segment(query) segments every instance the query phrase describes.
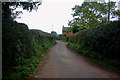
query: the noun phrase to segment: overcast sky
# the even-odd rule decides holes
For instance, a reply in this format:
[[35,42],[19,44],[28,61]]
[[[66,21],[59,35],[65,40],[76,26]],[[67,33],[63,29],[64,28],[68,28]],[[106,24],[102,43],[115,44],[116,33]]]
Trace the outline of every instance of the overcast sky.
[[[80,5],[82,4],[84,0],[42,0],[42,5],[40,5],[37,11],[38,12],[34,11],[30,12],[30,13],[26,11],[23,11],[23,14],[21,15],[21,19],[17,19],[18,22],[20,22],[24,23],[28,25],[29,29],[38,29],[46,32],[51,33],[51,31],[55,31],[59,34],[63,33],[62,32],[62,27],[63,25],[67,27],[68,27],[68,20],[72,20],[73,19],[71,13],[73,13],[71,9],[72,8],[76,5]],[[112,0],[115,1],[120,1],[118,0]]]

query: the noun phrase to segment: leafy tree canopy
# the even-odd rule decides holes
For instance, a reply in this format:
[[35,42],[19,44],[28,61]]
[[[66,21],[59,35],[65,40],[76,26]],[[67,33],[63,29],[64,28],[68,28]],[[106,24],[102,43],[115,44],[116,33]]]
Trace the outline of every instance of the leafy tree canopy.
[[113,12],[116,17],[118,17],[118,20],[120,20],[120,10],[117,10]]
[[[11,18],[11,15],[14,19],[15,18],[21,13],[23,12],[21,11],[15,11],[18,7],[23,8],[23,10],[26,10],[31,12],[33,10],[37,10],[39,5],[41,4],[41,1],[37,1],[39,2],[2,2],[2,10],[3,14],[2,17],[5,18]],[[15,12],[13,13],[14,10]],[[30,0],[26,0],[28,1]]]
[[[75,12],[72,14],[74,19],[70,21],[69,21],[68,25],[72,27],[75,27],[73,28],[77,31],[84,29],[90,28],[101,24],[101,23],[103,24],[107,23],[108,9],[109,11],[108,7],[108,4],[104,2],[84,2],[81,6],[77,5],[73,8],[71,9]],[[110,2],[109,4],[110,10],[109,12],[111,13],[111,16],[115,16],[113,15],[113,11],[115,11],[115,2]]]

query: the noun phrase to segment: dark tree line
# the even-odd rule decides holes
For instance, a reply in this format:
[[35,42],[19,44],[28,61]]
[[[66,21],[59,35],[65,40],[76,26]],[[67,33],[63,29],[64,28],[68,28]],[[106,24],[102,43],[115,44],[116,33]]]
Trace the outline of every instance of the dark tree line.
[[[31,70],[24,72],[24,68],[22,68],[28,64],[24,62],[30,59],[35,53],[33,51],[33,44],[31,33],[26,24],[16,22],[14,19],[17,18],[22,11],[14,11],[19,7],[23,8],[23,10],[31,11],[33,10],[37,10],[38,6],[42,3],[40,2],[31,2],[33,3],[27,2],[2,2],[2,39],[3,43],[2,50],[2,69],[3,79],[7,79],[9,78],[21,76],[21,78],[25,74]],[[19,71],[19,76],[18,74]],[[17,68],[18,67],[20,68]]]

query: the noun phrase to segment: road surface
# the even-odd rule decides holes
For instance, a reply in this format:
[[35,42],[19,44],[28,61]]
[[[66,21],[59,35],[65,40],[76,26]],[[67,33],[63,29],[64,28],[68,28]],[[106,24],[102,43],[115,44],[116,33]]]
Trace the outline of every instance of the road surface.
[[66,43],[59,41],[57,41],[57,44],[53,46],[53,47],[49,49],[43,59],[43,65],[39,66],[38,66],[36,70],[32,72],[33,73],[29,75],[30,79],[31,77],[34,78],[118,78],[119,76],[119,75],[109,71],[103,69],[99,67],[93,65],[87,60],[83,57],[77,54],[68,48],[67,49]]

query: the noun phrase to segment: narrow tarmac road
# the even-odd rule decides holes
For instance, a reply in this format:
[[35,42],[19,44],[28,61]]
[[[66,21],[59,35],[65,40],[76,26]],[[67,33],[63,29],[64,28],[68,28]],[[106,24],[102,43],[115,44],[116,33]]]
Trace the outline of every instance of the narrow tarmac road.
[[49,49],[43,59],[43,64],[44,65],[38,66],[37,70],[33,71],[32,74],[29,75],[29,77],[34,78],[119,78],[119,75],[116,74],[112,72],[107,71],[99,67],[93,65],[83,57],[79,55],[72,51],[68,48],[67,47],[65,43],[60,41],[57,41],[57,44],[53,46],[53,47]]

